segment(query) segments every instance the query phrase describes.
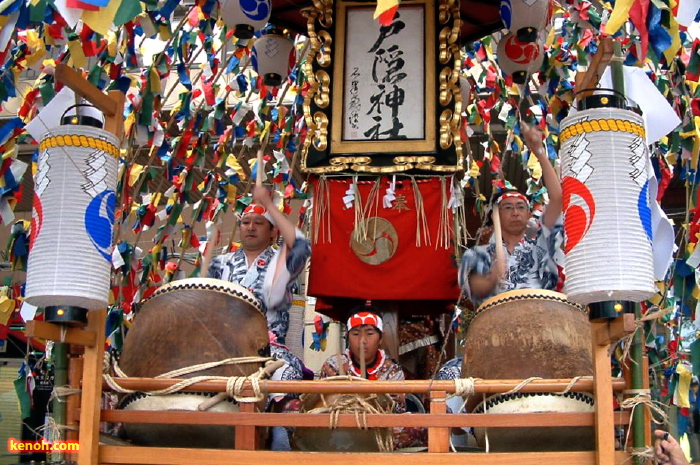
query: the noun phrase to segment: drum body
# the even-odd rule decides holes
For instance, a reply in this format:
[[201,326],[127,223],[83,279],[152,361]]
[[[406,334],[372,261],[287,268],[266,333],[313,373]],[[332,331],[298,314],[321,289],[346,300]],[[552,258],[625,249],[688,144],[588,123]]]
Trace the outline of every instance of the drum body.
[[[548,379],[566,379],[593,374],[592,353],[590,324],[585,308],[567,301],[564,294],[546,290],[528,289],[505,292],[485,301],[479,308],[468,329],[462,368],[462,376],[486,379],[526,379],[532,377]],[[488,428],[490,450],[499,452],[514,451],[591,450],[595,448],[593,427],[534,428]],[[468,411],[476,413],[593,412],[593,400],[591,396],[575,393],[560,395],[544,393],[517,393],[508,395],[500,394],[484,400],[473,396],[467,404]],[[483,445],[484,431],[477,429],[477,437]]]
[[[219,361],[230,358],[268,355],[270,350],[266,319],[252,293],[238,285],[221,280],[194,278],[176,281],[164,286],[143,302],[126,337],[119,363],[122,370],[130,377],[154,377],[175,370],[203,363]],[[233,447],[234,427],[136,424],[125,424],[126,433],[135,444],[167,447]],[[198,405],[210,397],[194,393],[179,393],[163,396],[148,396],[138,392],[121,400],[120,408],[131,410],[165,410],[188,411],[197,410]],[[247,376],[254,373],[261,367],[261,362],[218,367],[177,376],[182,379],[198,376]],[[237,405],[232,402],[221,402],[210,411],[237,411]]]
[[[362,429],[361,424],[354,428],[327,428],[296,428],[292,437],[293,448],[303,451],[324,452],[383,452],[381,444],[392,444],[392,428],[378,428]],[[367,403],[375,412],[365,411],[363,413],[392,413],[393,401],[389,395],[383,394],[370,395],[366,396],[351,394],[314,394],[301,395],[301,413],[311,414],[318,413],[330,413],[334,411],[341,413],[354,413],[360,422],[363,412],[356,408],[358,402],[352,402],[353,398],[358,397],[362,398],[362,402]],[[348,408],[334,408],[342,405],[354,405]]]

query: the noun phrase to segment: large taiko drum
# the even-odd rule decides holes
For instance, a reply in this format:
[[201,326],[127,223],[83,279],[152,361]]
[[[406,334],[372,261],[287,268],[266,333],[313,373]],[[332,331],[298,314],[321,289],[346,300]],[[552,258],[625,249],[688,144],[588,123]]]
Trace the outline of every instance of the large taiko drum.
[[[199,364],[240,357],[269,355],[269,341],[266,319],[257,300],[251,292],[236,284],[216,279],[192,278],[173,282],[162,287],[142,303],[131,328],[127,334],[119,363],[122,370],[130,377],[154,377],[175,370]],[[129,423],[124,425],[128,437],[136,444],[166,447],[190,447],[233,448],[234,427],[214,426],[201,426]],[[180,392],[164,396],[153,396],[138,392],[121,399],[119,408],[127,410],[163,411],[195,411],[207,397],[202,394]],[[221,366],[177,377],[184,378],[199,376],[247,376],[258,371],[262,362]],[[234,401],[224,401],[208,410],[215,412],[231,412],[239,410]]]
[[[371,413],[392,413],[394,402],[390,396],[386,394],[357,395],[353,394],[331,394],[311,393],[302,395],[300,400],[301,407],[300,412],[306,414],[331,413],[349,413],[354,414],[359,424],[357,428],[334,428],[329,423],[329,428],[296,428],[292,437],[293,448],[303,451],[324,452],[387,452],[393,450],[392,428],[363,428],[361,415]],[[348,378],[353,381],[364,382],[368,381],[358,378]]]
[[[478,309],[468,329],[465,345],[461,376],[488,379],[527,379],[533,377],[548,379],[569,379],[593,374],[590,322],[585,307],[569,302],[564,294],[552,291],[536,289],[523,289],[502,293],[484,302]],[[489,428],[487,432],[490,450],[499,452],[565,450],[591,450],[596,448],[593,427],[532,427],[528,428]],[[466,408],[473,413],[521,413],[554,412],[585,413],[594,411],[593,397],[584,393],[569,393],[561,395],[546,393],[498,394],[485,399],[472,396]],[[477,439],[484,445],[485,430],[476,429]]]

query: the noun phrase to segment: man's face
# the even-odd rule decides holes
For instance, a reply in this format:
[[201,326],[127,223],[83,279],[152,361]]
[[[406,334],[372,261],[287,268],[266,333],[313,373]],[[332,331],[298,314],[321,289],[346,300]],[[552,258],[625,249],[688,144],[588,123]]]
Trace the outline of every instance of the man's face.
[[350,350],[354,357],[358,358],[354,361],[358,366],[360,362],[359,358],[362,351],[364,353],[365,360],[367,364],[371,363],[374,359],[379,348],[382,338],[381,332],[375,326],[369,325],[362,325],[351,329],[348,333],[348,343]]
[[240,226],[240,236],[241,244],[244,250],[257,250],[262,249],[270,245],[274,236],[274,229],[271,223],[262,215],[252,213],[248,213],[241,219]]
[[498,205],[499,214],[502,230],[507,233],[515,235],[516,234],[522,235],[525,231],[530,217],[530,211],[528,203],[522,199],[518,198],[510,198],[502,200]]

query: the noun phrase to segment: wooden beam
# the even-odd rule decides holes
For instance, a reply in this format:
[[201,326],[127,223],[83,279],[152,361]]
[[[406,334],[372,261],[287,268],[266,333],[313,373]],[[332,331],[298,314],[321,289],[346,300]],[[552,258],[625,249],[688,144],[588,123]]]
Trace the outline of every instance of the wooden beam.
[[[573,452],[510,453],[345,453],[252,451],[170,448],[126,447],[122,446],[100,446],[99,464],[190,465],[194,463],[201,465],[220,465],[224,463],[228,465],[278,465],[288,463],[310,465],[323,465],[327,464],[340,465],[385,465],[389,463],[399,463],[403,465],[510,465],[514,464],[523,465],[590,465],[594,463],[595,451]],[[623,452],[616,452],[614,456],[616,463],[622,463],[630,460],[630,456]]]
[[55,75],[55,79],[63,83],[81,97],[87,100],[105,115],[105,130],[114,134],[118,140],[118,144],[122,144],[124,119],[123,115],[125,100],[125,94],[118,90],[113,90],[106,94],[84,78],[79,72],[64,63],[61,63],[56,66]]
[[79,328],[65,326],[58,324],[32,320],[26,323],[25,333],[27,337],[36,338],[90,347],[95,346],[96,336],[94,331],[87,330]]
[[[587,426],[594,427],[594,413],[570,413],[553,412],[547,413],[491,414],[456,414],[440,413],[401,415],[397,414],[366,414],[367,427],[432,427],[436,428],[479,427],[499,428],[506,427],[558,427]],[[268,427],[275,426],[328,428],[331,418],[330,414],[298,414],[292,415],[285,413],[242,413],[166,411],[102,410],[100,421],[147,424],[164,424],[219,425]],[[357,420],[354,414],[340,414],[337,418],[338,427],[357,428]],[[615,411],[614,419],[615,425],[629,425],[630,411]]]
[[110,132],[116,136],[118,140],[118,145],[121,145],[123,136],[124,126],[124,120],[123,113],[126,97],[123,92],[117,90],[113,90],[108,93],[110,99],[115,102],[117,112],[113,115],[105,115],[105,125],[104,129],[109,132]]
[[593,335],[597,345],[600,346],[606,346],[614,343],[636,330],[635,315],[628,312],[613,320],[602,323]]
[[597,86],[604,71],[610,62],[614,54],[613,49],[613,38],[608,36],[601,38],[597,52],[594,55],[588,68],[585,72],[578,72],[575,79],[576,85],[575,89],[579,99],[592,94],[592,92],[583,92],[587,89],[593,89]]
[[[98,465],[100,413],[102,394],[102,370],[104,354],[104,344],[93,344],[93,346],[85,348],[82,383],[80,419],[79,444],[78,465]],[[87,329],[95,333],[97,341],[104,341],[105,335],[106,309],[89,311],[88,316],[88,324]]]
[[[370,383],[362,383],[355,381],[327,380],[305,381],[276,381],[264,380],[261,384],[262,390],[266,392],[293,393],[359,393],[363,394],[374,393],[386,393],[390,394],[405,393],[424,394],[432,390],[443,390],[449,393],[455,393],[455,385],[453,380],[408,380],[399,382],[393,381],[374,381]],[[182,380],[175,379],[132,378],[114,378],[122,388],[144,391],[166,389]],[[523,380],[475,380],[475,393],[481,393],[492,394],[506,392],[521,384]],[[571,379],[557,379],[553,380],[535,380],[520,389],[521,392],[554,392],[561,391],[569,387]],[[186,391],[199,392],[226,392],[226,380],[212,380],[199,382],[189,387]],[[592,377],[583,377],[569,390],[573,392],[594,392],[594,383]],[[627,388],[623,378],[610,379],[614,390],[619,392]]]
[[107,116],[113,116],[118,113],[117,102],[116,102],[84,78],[80,73],[64,63],[61,63],[56,66],[55,73],[55,78],[60,82],[64,84],[72,90],[78,95],[84,98],[101,111]]

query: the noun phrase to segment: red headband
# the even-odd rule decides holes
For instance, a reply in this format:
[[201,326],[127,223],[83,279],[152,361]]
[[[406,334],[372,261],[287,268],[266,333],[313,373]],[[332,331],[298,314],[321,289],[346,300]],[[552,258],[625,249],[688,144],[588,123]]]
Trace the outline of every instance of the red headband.
[[275,221],[267,210],[264,206],[253,203],[251,203],[242,211],[241,218],[242,218],[249,214],[256,214],[260,215],[264,217],[274,226],[276,226]]
[[530,203],[529,202],[526,196],[518,192],[506,192],[499,197],[496,202],[497,205],[501,203],[502,200],[511,198],[515,198],[520,199],[526,202],[526,203]]

